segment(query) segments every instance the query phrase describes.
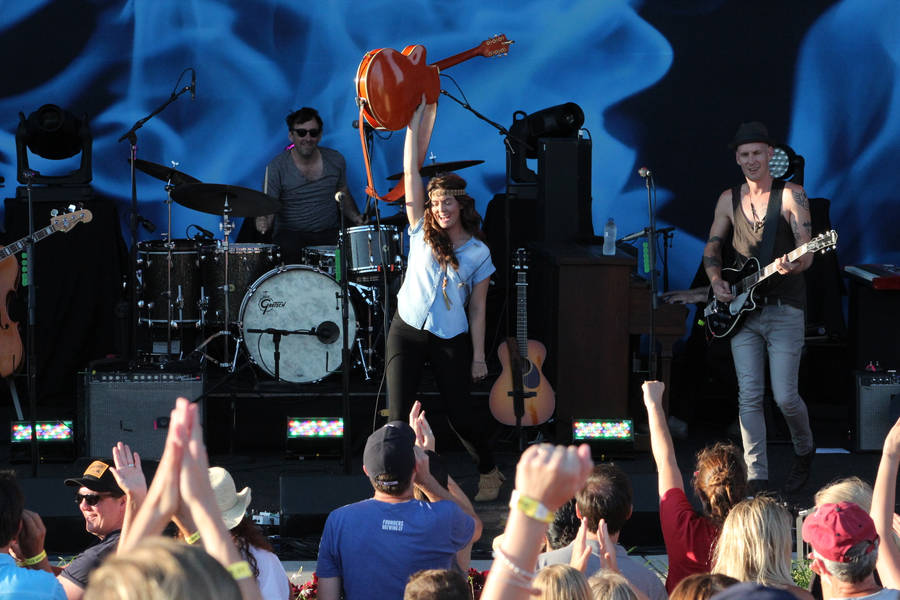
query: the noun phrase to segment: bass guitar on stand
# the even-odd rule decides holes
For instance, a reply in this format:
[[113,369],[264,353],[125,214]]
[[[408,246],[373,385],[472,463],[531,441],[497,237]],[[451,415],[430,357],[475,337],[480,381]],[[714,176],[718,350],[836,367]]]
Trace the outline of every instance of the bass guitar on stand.
[[[708,303],[704,311],[704,318],[709,334],[715,338],[724,338],[733,334],[745,313],[755,310],[758,306],[755,299],[755,293],[758,286],[769,277],[777,272],[775,260],[760,270],[758,260],[752,256],[740,269],[728,268],[722,269],[722,278],[730,284],[731,292],[734,297],[730,302],[723,302],[716,299],[710,287]],[[788,261],[794,261],[808,253],[824,252],[835,247],[837,242],[837,233],[833,229],[817,236],[787,254]]]

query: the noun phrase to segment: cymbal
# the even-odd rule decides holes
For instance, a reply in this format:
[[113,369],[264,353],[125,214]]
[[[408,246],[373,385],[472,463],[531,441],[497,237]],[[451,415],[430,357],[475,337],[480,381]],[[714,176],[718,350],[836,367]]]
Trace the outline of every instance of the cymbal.
[[[438,173],[445,172],[455,171],[484,163],[484,160],[463,160],[440,163],[435,163],[423,165],[420,169],[420,175],[424,177],[431,177]],[[401,172],[390,175],[386,178],[389,180],[399,180],[403,177],[403,173]]]
[[170,182],[174,185],[180,185],[192,183],[200,183],[200,180],[170,167],[141,159],[135,159],[134,163],[135,168],[153,177],[163,181]]
[[188,208],[211,214],[224,215],[226,199],[232,217],[251,217],[267,215],[278,212],[281,206],[279,201],[259,191],[242,187],[222,184],[200,183],[189,183],[175,187],[172,193],[172,198],[178,203]]

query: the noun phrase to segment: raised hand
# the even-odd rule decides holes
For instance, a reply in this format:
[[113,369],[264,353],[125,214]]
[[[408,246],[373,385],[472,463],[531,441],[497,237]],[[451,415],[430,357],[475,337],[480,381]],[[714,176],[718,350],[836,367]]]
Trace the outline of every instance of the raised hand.
[[133,452],[128,445],[120,441],[111,449],[115,467],[109,468],[120,488],[127,494],[143,499],[147,492],[147,482],[141,467],[140,457],[137,452]]
[[615,550],[615,545],[610,538],[606,521],[601,518],[598,523],[597,535],[599,547],[599,555],[601,562],[603,568],[618,572],[617,562]]
[[645,405],[648,408],[661,405],[665,388],[665,383],[658,381],[645,381],[642,385],[643,397]]
[[569,565],[585,574],[592,551],[591,547],[587,542],[587,535],[588,531],[587,518],[582,517],[580,526],[572,545],[572,552]]
[[527,448],[517,465],[516,478],[516,488],[522,494],[541,502],[551,511],[555,511],[574,496],[584,483],[593,466],[589,447],[585,444],[578,446],[553,446],[549,444],[541,444]]
[[39,515],[35,512],[25,509],[22,514],[22,524],[21,529],[16,537],[10,544],[10,553],[18,560],[23,560],[37,556],[44,550],[44,546],[46,534],[46,528]]
[[421,410],[421,402],[415,401],[409,415],[409,423],[416,435],[416,445],[426,450],[435,451],[436,441],[430,425],[425,416],[425,411]]

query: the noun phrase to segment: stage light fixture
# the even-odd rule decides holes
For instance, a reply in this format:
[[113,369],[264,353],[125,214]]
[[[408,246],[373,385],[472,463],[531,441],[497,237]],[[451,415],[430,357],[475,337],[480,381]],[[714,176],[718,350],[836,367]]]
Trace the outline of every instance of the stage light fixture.
[[805,160],[802,156],[798,154],[789,146],[785,144],[775,144],[773,156],[769,163],[769,167],[770,173],[773,177],[785,180],[789,180],[803,186]]
[[629,419],[573,419],[572,438],[574,442],[598,442],[631,443],[634,439],[633,421]]
[[[73,431],[73,421],[69,420],[57,420],[53,421],[36,421],[37,440],[40,442],[72,442],[74,438]],[[20,443],[28,443],[32,441],[31,421],[13,421],[11,425],[11,441],[13,444]]]
[[290,455],[317,457],[341,457],[342,449],[344,433],[344,422],[342,418],[332,417],[287,417],[286,430],[286,452]]
[[35,172],[29,181],[35,184],[85,184],[90,182],[92,178],[91,163],[92,139],[86,113],[80,118],[54,104],[46,104],[26,117],[23,112],[19,113],[20,120],[16,133],[17,161],[17,180],[23,184],[28,183],[30,170],[27,150],[42,158],[53,161],[68,159],[81,153],[81,164],[77,170],[61,175],[43,175]]

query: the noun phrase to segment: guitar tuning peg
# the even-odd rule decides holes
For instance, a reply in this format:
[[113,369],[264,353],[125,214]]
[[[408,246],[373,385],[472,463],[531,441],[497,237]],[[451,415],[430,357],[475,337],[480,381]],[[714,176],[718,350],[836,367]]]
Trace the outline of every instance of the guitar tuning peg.
[[77,207],[73,204],[69,204],[67,208],[67,212],[71,213],[75,212],[76,208]]
[[56,209],[52,209],[50,212],[50,216],[52,217],[56,217],[59,213],[60,212]]

